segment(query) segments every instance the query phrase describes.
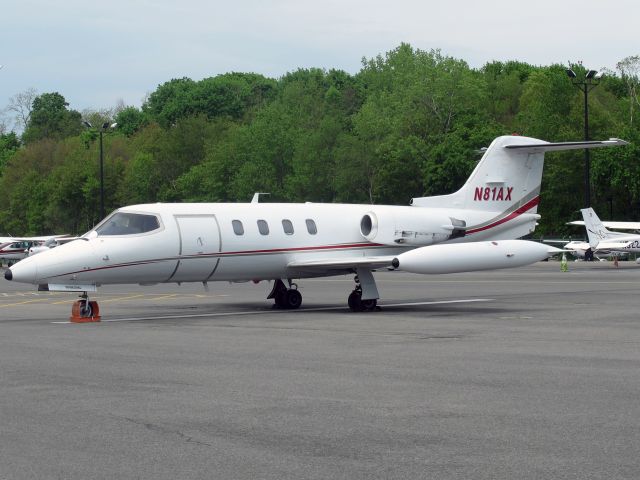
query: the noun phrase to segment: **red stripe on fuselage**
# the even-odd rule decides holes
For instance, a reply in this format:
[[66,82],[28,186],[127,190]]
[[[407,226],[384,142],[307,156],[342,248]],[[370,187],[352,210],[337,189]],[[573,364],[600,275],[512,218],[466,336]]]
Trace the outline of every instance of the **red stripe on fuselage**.
[[208,255],[224,256],[239,255],[264,254],[267,253],[278,253],[291,252],[308,251],[329,250],[351,248],[361,248],[380,247],[389,246],[385,245],[372,243],[357,243],[355,244],[333,245],[322,246],[306,247],[280,248],[275,249],[253,250],[236,251],[226,252],[222,252],[210,254],[205,254]]
[[137,266],[168,261],[173,261],[190,259],[207,257],[212,258],[221,258],[237,256],[259,255],[283,253],[296,252],[304,252],[336,250],[372,248],[378,248],[382,247],[389,248],[390,246],[381,244],[371,243],[357,243],[353,244],[346,244],[303,247],[280,248],[276,249],[251,250],[224,252],[216,252],[186,256],[172,257],[131,262],[105,266],[77,271],[64,273],[56,276],[57,277],[68,275],[127,267]]
[[531,209],[539,204],[539,197],[535,197],[524,205],[508,215],[489,224],[485,226],[474,229],[468,230],[466,231],[466,235],[476,233],[490,229],[507,222],[517,217]]

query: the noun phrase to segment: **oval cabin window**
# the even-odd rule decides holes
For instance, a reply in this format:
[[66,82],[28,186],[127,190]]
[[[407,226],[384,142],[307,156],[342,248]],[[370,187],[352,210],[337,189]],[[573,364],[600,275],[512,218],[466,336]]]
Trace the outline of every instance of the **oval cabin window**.
[[244,234],[244,228],[242,222],[238,220],[233,220],[232,223],[234,233],[239,236]]
[[284,233],[288,235],[293,235],[294,231],[293,225],[291,221],[287,219],[283,219],[282,222]]

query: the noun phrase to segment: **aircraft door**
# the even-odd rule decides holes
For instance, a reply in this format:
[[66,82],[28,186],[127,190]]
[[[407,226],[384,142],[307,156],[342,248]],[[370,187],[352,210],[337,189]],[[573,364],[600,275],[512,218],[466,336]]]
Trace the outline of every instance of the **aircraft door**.
[[221,248],[220,232],[215,215],[206,214],[198,215],[174,215],[177,224],[180,238],[179,251],[179,260],[174,273],[169,282],[196,281],[204,282],[212,278],[219,263],[218,254]]

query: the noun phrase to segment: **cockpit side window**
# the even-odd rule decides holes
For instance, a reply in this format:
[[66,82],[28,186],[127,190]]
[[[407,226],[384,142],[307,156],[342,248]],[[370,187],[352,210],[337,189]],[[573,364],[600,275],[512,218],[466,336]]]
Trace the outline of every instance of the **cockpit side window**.
[[158,219],[155,215],[122,212],[117,212],[95,230],[99,236],[118,235],[130,235],[150,232],[161,227]]

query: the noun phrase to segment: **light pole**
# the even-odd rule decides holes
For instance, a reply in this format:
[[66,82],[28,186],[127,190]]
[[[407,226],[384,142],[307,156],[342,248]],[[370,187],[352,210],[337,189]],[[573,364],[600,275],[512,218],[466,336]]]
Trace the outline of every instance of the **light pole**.
[[[589,141],[588,112],[588,93],[599,84],[601,76],[596,70],[588,70],[582,80],[578,79],[576,73],[570,68],[565,71],[571,80],[573,85],[579,88],[584,93],[584,140]],[[588,208],[591,206],[590,183],[590,158],[589,149],[584,149],[584,161],[585,165],[584,169],[585,173],[585,204],[584,208]]]
[[[117,123],[109,124],[108,122],[104,122],[98,130],[99,134],[99,155],[100,177],[100,219],[103,219],[105,216],[104,199],[104,179],[103,156],[103,133],[110,128],[115,128],[117,125]],[[88,121],[84,121],[83,124],[89,128],[94,128]]]

